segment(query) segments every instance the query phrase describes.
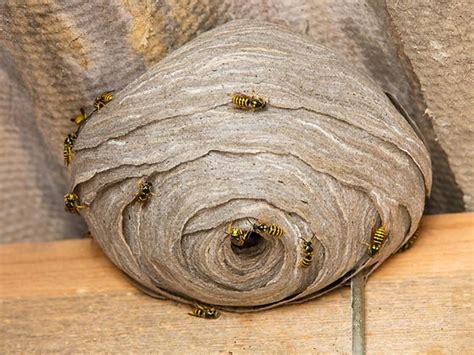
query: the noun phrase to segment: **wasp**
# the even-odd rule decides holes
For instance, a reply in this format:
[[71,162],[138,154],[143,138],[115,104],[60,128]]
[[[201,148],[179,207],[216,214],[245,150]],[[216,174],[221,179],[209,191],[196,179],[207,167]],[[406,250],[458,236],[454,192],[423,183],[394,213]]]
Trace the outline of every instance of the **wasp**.
[[303,244],[302,243],[303,256],[302,260],[300,264],[300,267],[304,268],[309,267],[311,263],[313,258],[313,252],[314,250],[312,245],[312,241],[308,241],[300,237],[299,239],[301,239]]
[[73,146],[77,137],[75,133],[69,133],[64,142],[63,153],[65,165],[67,166],[71,163],[72,159],[72,152]]
[[385,232],[385,228],[386,227],[382,226],[375,230],[375,231],[372,237],[371,242],[370,244],[366,243],[366,244],[369,248],[368,252],[371,257],[376,255],[380,250],[385,240],[386,236]]
[[249,96],[241,93],[234,93],[230,95],[232,102],[237,108],[245,110],[258,111],[265,109],[267,102],[264,98],[257,96],[255,90],[253,90],[252,95],[253,96]]
[[113,92],[116,90],[110,90],[112,91],[107,91],[103,93],[102,93],[98,96],[96,98],[94,103],[95,111],[98,111],[111,101],[113,100]]
[[85,113],[84,109],[82,108],[80,108],[80,114],[76,115],[75,117],[70,119],[71,121],[75,123],[79,126],[80,125],[90,117],[90,114],[88,117]]
[[421,222],[412,236],[408,241],[403,244],[399,251],[400,252],[402,252],[408,250],[413,244],[419,236],[420,234],[421,226]]
[[275,237],[282,237],[284,234],[284,230],[279,226],[275,224],[269,224],[261,223],[257,221],[257,222],[252,225],[252,231],[257,233],[260,234],[264,233]]
[[246,231],[239,228],[232,228],[232,221],[228,226],[226,234],[230,235],[231,240],[232,244],[233,244],[240,247],[244,245],[249,239],[253,231]]
[[217,319],[220,315],[220,313],[213,307],[204,306],[204,305],[195,304],[195,306],[191,313],[187,313],[190,315],[201,318],[210,319]]
[[142,203],[146,202],[150,197],[155,195],[155,193],[153,193],[153,184],[148,181],[144,181],[139,183],[139,189],[135,196],[135,199]]
[[85,206],[81,205],[80,204],[79,198],[77,194],[73,193],[68,193],[64,195],[65,209],[65,211],[72,213],[76,213],[79,214],[79,209],[85,208]]

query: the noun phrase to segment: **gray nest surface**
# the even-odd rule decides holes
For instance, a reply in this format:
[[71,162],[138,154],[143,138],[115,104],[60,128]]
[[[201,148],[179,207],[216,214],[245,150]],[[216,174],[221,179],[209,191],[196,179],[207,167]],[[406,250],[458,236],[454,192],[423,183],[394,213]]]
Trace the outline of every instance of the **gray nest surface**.
[[[76,142],[71,187],[88,207],[81,211],[92,233],[110,259],[148,294],[188,302],[197,301],[236,311],[252,311],[313,298],[343,283],[363,268],[374,268],[398,249],[414,232],[422,215],[425,199],[431,188],[431,165],[428,151],[413,129],[373,80],[361,74],[330,50],[284,28],[264,23],[235,21],[205,33],[178,49],[115,95],[115,99],[85,123]],[[229,222],[243,229],[250,227],[248,218],[278,224],[286,233],[279,238],[263,235],[255,246],[240,249],[233,247],[226,229]],[[240,92],[251,94],[252,89],[270,101],[267,109],[259,112],[239,110],[232,105],[229,94]],[[380,252],[374,257],[368,257],[367,245],[375,228],[385,225],[388,237]],[[314,261],[307,269],[299,267],[302,255],[300,238],[313,239]],[[138,183],[145,180],[152,181],[155,193],[146,204],[137,202]]]

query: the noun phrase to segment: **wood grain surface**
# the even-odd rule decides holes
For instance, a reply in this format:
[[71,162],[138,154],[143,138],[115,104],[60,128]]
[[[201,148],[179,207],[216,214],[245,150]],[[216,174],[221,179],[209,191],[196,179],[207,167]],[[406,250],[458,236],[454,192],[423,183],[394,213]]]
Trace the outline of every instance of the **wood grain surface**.
[[[252,314],[224,313],[218,320],[208,321],[188,316],[189,307],[170,301],[156,300],[141,293],[128,284],[125,278],[103,255],[93,239],[30,244],[4,245],[0,247],[0,353],[65,352],[71,353],[88,352],[216,353],[233,354],[256,352],[275,353],[350,353],[351,327],[350,293],[348,288],[343,288],[313,301]],[[367,353],[390,353],[469,354],[474,352],[474,342],[472,298],[473,280],[474,213],[425,216],[423,230],[415,245],[407,251],[393,256],[370,277],[367,287]]]

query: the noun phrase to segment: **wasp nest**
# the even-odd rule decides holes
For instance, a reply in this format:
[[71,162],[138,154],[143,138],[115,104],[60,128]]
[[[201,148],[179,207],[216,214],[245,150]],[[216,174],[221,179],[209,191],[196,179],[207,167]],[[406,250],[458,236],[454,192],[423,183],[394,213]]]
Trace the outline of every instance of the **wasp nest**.
[[[72,188],[86,208],[80,210],[92,233],[110,259],[131,278],[136,285],[149,294],[189,302],[197,301],[236,311],[250,311],[313,298],[345,282],[362,268],[373,268],[397,250],[414,232],[421,217],[425,199],[431,185],[430,157],[423,143],[409,124],[374,81],[359,73],[330,50],[284,28],[269,24],[237,21],[205,33],[178,49],[115,95],[114,100],[84,123],[75,145]],[[227,224],[248,231],[256,220],[280,226],[285,233],[280,238],[263,232],[249,246],[237,247],[231,243]],[[251,95],[253,89],[269,102],[265,110],[239,110],[233,106],[229,94],[241,92]],[[379,252],[370,257],[367,248],[375,229],[383,225],[387,237]],[[313,258],[307,267],[301,267],[305,252],[302,238],[313,243]],[[145,181],[153,184],[153,195],[144,201],[137,193]]]

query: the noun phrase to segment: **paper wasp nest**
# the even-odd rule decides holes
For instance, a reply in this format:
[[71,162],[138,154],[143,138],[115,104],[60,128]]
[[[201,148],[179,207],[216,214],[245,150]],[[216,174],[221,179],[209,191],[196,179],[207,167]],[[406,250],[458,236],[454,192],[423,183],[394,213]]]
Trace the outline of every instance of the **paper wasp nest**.
[[[108,256],[144,291],[156,297],[167,297],[187,302],[197,301],[236,311],[249,311],[313,298],[345,282],[358,270],[375,266],[397,250],[416,230],[431,184],[430,158],[423,143],[409,124],[372,80],[358,72],[331,51],[283,28],[271,24],[236,21],[205,33],[174,52],[115,95],[114,100],[85,123],[76,142],[73,166],[73,188],[87,207],[81,211],[92,233]],[[286,233],[281,239],[265,235],[252,247],[240,249],[232,246],[225,229],[230,221],[242,229],[250,227],[249,218],[280,225]],[[270,101],[267,109],[259,112],[239,110],[232,106],[229,94],[239,92],[251,94],[252,89]],[[388,237],[379,254],[370,259],[366,245],[375,229],[381,225],[386,227]],[[314,260],[308,268],[301,268],[301,242],[298,238],[313,239]],[[135,199],[139,182],[152,181],[155,193],[145,205]]]

